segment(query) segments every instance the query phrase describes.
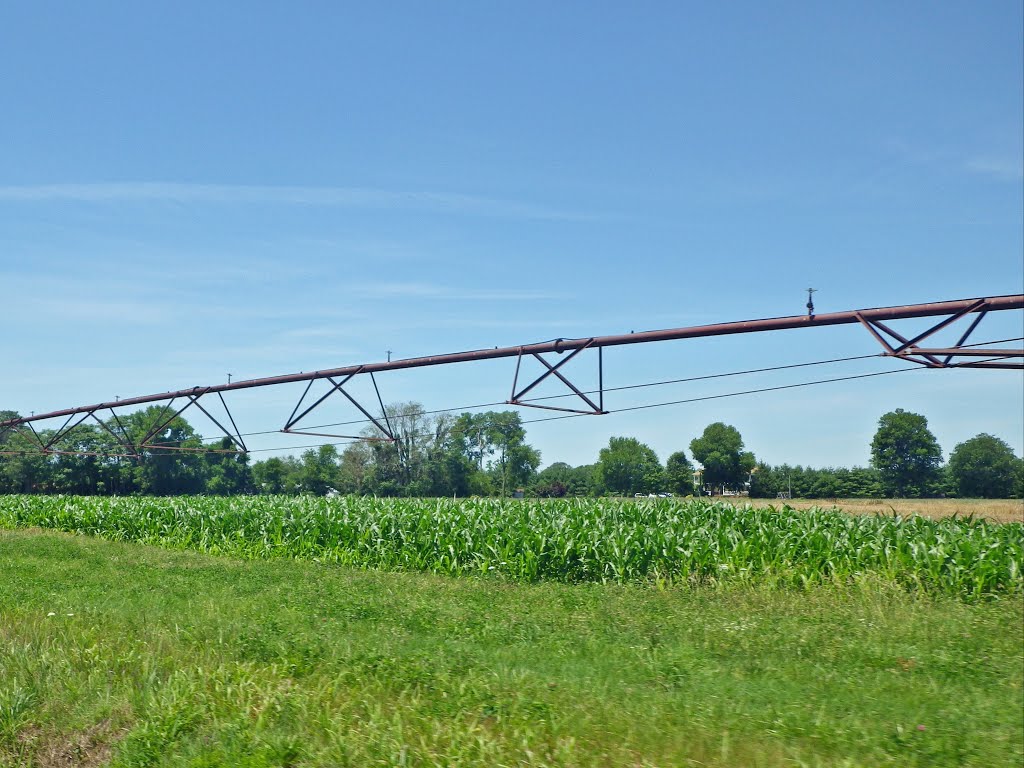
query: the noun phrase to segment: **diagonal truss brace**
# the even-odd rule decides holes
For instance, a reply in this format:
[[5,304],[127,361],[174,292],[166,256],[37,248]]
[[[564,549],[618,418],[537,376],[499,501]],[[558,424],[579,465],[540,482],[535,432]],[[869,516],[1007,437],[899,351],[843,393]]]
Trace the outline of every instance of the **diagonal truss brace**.
[[[164,406],[154,423],[135,447],[139,449],[162,450],[201,453],[223,453],[232,454],[249,452],[225,400],[220,392],[216,392],[234,431],[228,429],[206,408],[199,402],[200,398],[209,393],[211,388],[197,388],[183,396],[187,402],[169,416],[165,416],[173,407],[177,398],[171,398]],[[176,418],[193,405],[209,418],[237,448],[233,449],[217,449],[205,447],[193,447],[151,442],[155,436],[172,423]]]
[[[86,410],[79,419],[72,424],[70,416],[46,441],[35,429],[32,424],[28,423],[31,433],[26,432],[17,426],[8,427],[0,432],[0,438],[9,432],[18,434],[36,446],[35,451],[44,455],[90,456],[108,458],[138,458],[139,454],[131,443],[125,436],[126,430],[112,410],[112,415],[124,434],[119,434],[113,431],[108,424],[96,417],[97,409]],[[90,417],[115,438],[119,444],[129,452],[126,453],[113,453],[106,451],[64,450],[56,446]],[[0,451],[0,455],[9,454],[22,454],[24,450]]]
[[[198,388],[184,397],[189,401],[168,416],[177,398],[170,398],[142,438],[136,443],[132,441],[125,426],[114,409],[97,407],[85,411],[72,423],[74,416],[70,417],[45,442],[29,422],[32,436],[16,428],[14,429],[38,446],[39,452],[49,455],[87,455],[139,459],[144,450],[234,454],[248,451],[222,393],[216,392],[233,430],[228,430],[199,400],[209,390]],[[204,413],[237,447],[230,449],[173,445],[151,441],[176,418],[193,405]],[[116,453],[93,451],[76,451],[62,450],[57,446],[89,418],[93,419],[99,426],[115,439],[124,452]],[[109,410],[117,429],[113,429],[110,424],[96,415],[103,410]]]
[[[325,377],[332,385],[330,389],[299,414],[300,409],[314,381],[310,380],[285,425],[280,431],[284,433],[322,437],[348,439],[366,441],[379,441],[396,442],[397,440],[386,409],[383,404],[381,396],[372,371],[369,374],[381,411],[382,417],[374,416],[343,387],[364,369],[362,365],[356,370],[350,373],[339,381],[330,376]],[[337,391],[346,398],[382,433],[384,437],[368,437],[364,435],[353,435],[326,433],[295,429],[296,425],[331,396]]]
[[[38,445],[40,452],[47,452],[45,444],[31,422],[26,422],[29,431],[24,430],[20,424],[7,426],[0,434],[0,438],[9,433],[18,434],[29,442]],[[1,450],[0,455],[11,455],[20,454],[24,452],[23,450],[13,450],[15,451]]]
[[118,426],[120,433],[114,431],[107,422],[105,422],[96,416],[96,410],[89,411],[89,416],[95,420],[99,426],[109,433],[128,453],[122,454],[111,454],[111,456],[140,459],[140,455],[136,447],[128,437],[128,432],[126,428],[115,411],[111,408],[110,410],[111,416]]
[[[936,323],[912,338],[908,339],[879,320],[866,318],[861,312],[855,312],[856,319],[883,347],[885,356],[899,358],[931,368],[943,368],[958,367],[1021,370],[1024,366],[1018,362],[1009,362],[1009,358],[1024,358],[1024,349],[999,349],[963,346],[989,312],[986,299],[979,299]],[[926,348],[919,346],[920,343],[972,313],[978,314],[955,344],[949,347]],[[956,361],[956,358],[988,358],[980,361],[968,360]]]
[[[587,415],[603,415],[608,413],[603,406],[603,348],[598,345],[598,403],[596,403],[561,373],[560,369],[582,352],[594,344],[595,338],[590,338],[557,363],[553,365],[535,351],[529,354],[547,369],[529,384],[517,391],[519,375],[524,354],[524,350],[520,348],[517,360],[511,395],[506,404]],[[587,409],[558,407],[540,404],[534,401],[524,401],[522,398],[544,381],[552,376],[558,379],[589,407]],[[557,354],[562,354],[563,350],[558,349],[558,343],[564,340],[558,339],[555,350]]]

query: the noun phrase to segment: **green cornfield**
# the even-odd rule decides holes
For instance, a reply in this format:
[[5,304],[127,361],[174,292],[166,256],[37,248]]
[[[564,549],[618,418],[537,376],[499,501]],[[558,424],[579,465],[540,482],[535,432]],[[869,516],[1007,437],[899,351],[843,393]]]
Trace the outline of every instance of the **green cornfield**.
[[0,496],[0,527],[37,527],[251,559],[287,557],[390,570],[422,570],[453,575],[486,574],[519,581],[622,582],[653,580],[699,584],[753,581],[798,586],[870,576],[888,579],[915,590],[970,599],[1024,591],[1024,524],[997,524],[965,517],[934,520],[916,516],[852,516],[833,509],[781,510],[686,499],[525,501],[488,499],[408,499],[285,497],[116,497]]

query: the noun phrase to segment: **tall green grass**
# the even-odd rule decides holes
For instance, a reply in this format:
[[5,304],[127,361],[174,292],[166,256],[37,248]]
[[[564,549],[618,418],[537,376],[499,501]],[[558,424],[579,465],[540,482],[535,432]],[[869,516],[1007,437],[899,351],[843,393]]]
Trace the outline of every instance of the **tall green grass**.
[[1024,525],[959,518],[933,520],[916,516],[850,516],[834,510],[779,510],[691,500],[566,500],[531,502],[488,499],[467,500],[281,497],[84,498],[80,497],[0,496],[0,525],[10,527],[38,526],[105,537],[249,558],[295,557],[357,566],[453,574],[497,574],[515,580],[603,581],[625,582],[655,579],[701,582],[752,581],[802,585],[872,574],[924,591],[971,598],[1024,591]]

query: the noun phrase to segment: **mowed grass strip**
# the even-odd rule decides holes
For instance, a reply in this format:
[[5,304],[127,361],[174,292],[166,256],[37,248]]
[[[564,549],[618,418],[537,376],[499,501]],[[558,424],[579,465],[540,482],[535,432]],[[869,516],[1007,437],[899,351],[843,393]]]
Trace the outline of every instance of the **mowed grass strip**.
[[700,589],[646,585],[534,583],[360,570],[293,560],[248,561],[32,530],[0,533],[0,765],[244,766],[686,766],[1017,766],[1024,757],[1022,604],[1016,597],[974,603],[910,594],[890,583],[818,586],[799,591],[738,584]]
[[529,502],[489,499],[466,500],[286,497],[175,497],[171,498],[0,496],[0,527],[35,526],[247,558],[295,557],[366,567],[451,574],[492,574],[519,581],[618,582],[661,580],[697,583],[752,582],[802,586],[875,574],[909,588],[969,599],[1018,592],[1024,587],[1024,524],[953,518],[934,520],[917,516],[851,516],[832,509],[792,510],[669,499],[640,501],[587,499]]

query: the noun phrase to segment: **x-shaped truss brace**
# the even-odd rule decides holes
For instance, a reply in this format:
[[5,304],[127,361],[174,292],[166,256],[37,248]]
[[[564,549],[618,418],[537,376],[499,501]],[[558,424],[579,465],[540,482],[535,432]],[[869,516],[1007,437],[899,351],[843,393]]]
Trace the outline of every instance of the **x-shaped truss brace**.
[[[339,381],[332,377],[325,377],[333,387],[299,414],[299,410],[309,392],[314,380],[310,380],[303,394],[281,432],[301,435],[369,441],[375,440],[393,442],[397,440],[374,377],[372,370],[369,374],[383,416],[379,418],[373,415],[343,387],[365,369],[361,365],[357,370],[349,374]],[[335,392],[339,392],[346,398],[382,433],[384,437],[368,437],[364,435],[350,435],[327,433],[295,429],[295,425],[320,405]]]
[[[607,413],[603,406],[603,362],[602,347],[597,347],[598,355],[598,402],[596,403],[561,373],[560,369],[582,352],[593,345],[594,339],[590,338],[582,345],[576,348],[564,358],[553,365],[538,353],[529,353],[547,369],[540,376],[521,389],[517,390],[519,374],[524,355],[522,348],[518,354],[511,396],[506,404],[572,413],[591,415],[602,415]],[[539,404],[535,401],[524,401],[522,398],[544,381],[552,376],[558,379],[574,394],[587,405],[587,409],[559,407]],[[556,347],[556,353],[563,354]]]
[[[1021,370],[1024,366],[1020,363],[1008,362],[1007,358],[1024,358],[1024,349],[1000,349],[963,346],[987,314],[986,301],[982,299],[942,320],[910,339],[902,335],[878,320],[865,318],[859,311],[855,313],[857,319],[882,346],[886,356],[896,357],[931,368],[964,367]],[[918,344],[973,312],[977,315],[956,343],[950,347],[938,348],[923,348]],[[959,357],[988,359],[950,362]]]

